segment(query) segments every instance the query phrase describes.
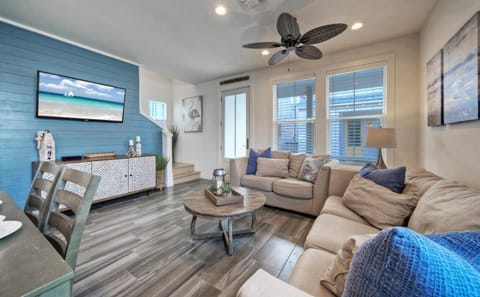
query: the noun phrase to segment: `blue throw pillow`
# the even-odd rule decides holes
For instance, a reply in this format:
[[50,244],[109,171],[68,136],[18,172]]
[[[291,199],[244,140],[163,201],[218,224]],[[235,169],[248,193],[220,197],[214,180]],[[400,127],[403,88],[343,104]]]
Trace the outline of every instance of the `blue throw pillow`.
[[[425,236],[406,228],[396,227],[384,230],[361,246],[352,261],[351,268],[347,278],[345,289],[343,297],[388,297],[392,296],[401,297],[439,296],[446,297],[480,297],[480,272],[464,257],[456,253],[457,247],[451,250],[444,245],[450,235],[446,234],[442,239],[435,237],[435,241]],[[480,243],[477,239],[478,233],[472,236],[472,243],[469,247],[473,249],[473,253],[480,253]],[[453,234],[452,243],[457,238]],[[466,234],[467,238],[473,234]]]
[[385,187],[396,193],[401,193],[405,186],[406,167],[403,166],[401,167],[390,169],[378,169],[374,164],[368,163],[360,170],[359,174],[363,177],[373,181],[376,183]]
[[260,154],[254,150],[250,149],[246,174],[254,174],[256,173],[257,165],[257,158],[261,157],[266,158],[272,158],[272,154],[270,146],[269,148],[268,148]]

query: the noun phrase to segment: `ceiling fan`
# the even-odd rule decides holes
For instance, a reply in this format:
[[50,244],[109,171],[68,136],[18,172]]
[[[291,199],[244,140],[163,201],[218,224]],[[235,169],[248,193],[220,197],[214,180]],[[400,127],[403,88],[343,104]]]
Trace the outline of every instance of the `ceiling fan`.
[[297,19],[288,13],[281,13],[277,21],[277,30],[281,37],[280,43],[274,42],[256,42],[243,45],[244,48],[261,49],[285,47],[271,56],[268,63],[272,65],[276,64],[288,56],[290,52],[295,51],[296,55],[305,59],[320,59],[323,54],[318,48],[312,45],[325,41],[334,37],[345,31],[348,26],[342,23],[331,24],[318,27],[311,30],[302,35],[300,34]]

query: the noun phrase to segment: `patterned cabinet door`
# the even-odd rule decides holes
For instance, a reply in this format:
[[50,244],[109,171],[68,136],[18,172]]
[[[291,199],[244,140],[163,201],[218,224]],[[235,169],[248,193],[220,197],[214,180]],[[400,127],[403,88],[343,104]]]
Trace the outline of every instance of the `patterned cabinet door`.
[[[70,168],[91,174],[92,167],[92,163],[90,162],[80,162],[78,163],[65,163],[61,165],[63,165]],[[79,195],[83,195],[83,194],[85,190],[84,188],[72,183],[68,182],[67,182],[65,186],[65,189],[69,191],[73,192]],[[64,208],[66,206],[60,205],[60,208]]]
[[147,156],[143,157],[129,158],[129,192],[137,191],[150,188],[154,188],[156,185],[156,167],[155,156]]
[[128,159],[117,159],[113,160],[93,161],[92,164],[92,173],[101,177],[101,181],[98,187],[96,195],[94,196],[94,200],[96,200],[110,197],[125,194],[128,192]]

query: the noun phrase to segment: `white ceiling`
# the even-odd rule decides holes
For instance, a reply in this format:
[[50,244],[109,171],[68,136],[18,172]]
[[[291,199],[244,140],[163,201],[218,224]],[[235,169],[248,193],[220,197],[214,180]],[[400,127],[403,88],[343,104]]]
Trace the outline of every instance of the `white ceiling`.
[[[265,67],[269,58],[261,55],[259,50],[241,48],[243,44],[260,41],[280,41],[276,29],[276,19],[281,12],[289,12],[298,19],[301,33],[320,25],[342,22],[350,25],[357,21],[364,21],[364,29],[354,32],[349,29],[337,37],[317,45],[324,53],[323,59],[328,59],[328,53],[413,33],[419,30],[437,0],[263,0],[261,5],[246,11],[237,0],[92,0],[2,0],[0,4],[0,17],[116,56],[139,64],[157,73],[188,82],[197,83]],[[229,12],[224,16],[219,16],[214,13],[215,4],[223,4]]]

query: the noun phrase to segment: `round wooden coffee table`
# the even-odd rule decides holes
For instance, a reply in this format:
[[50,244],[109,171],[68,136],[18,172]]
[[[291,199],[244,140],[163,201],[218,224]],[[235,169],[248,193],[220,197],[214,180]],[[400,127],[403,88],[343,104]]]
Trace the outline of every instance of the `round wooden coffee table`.
[[[206,239],[210,238],[223,237],[225,242],[227,251],[229,255],[233,255],[233,235],[246,234],[250,234],[256,232],[256,210],[264,206],[265,200],[265,196],[261,193],[257,191],[240,187],[236,187],[233,189],[243,195],[244,199],[243,203],[239,203],[220,206],[216,206],[213,202],[206,197],[203,189],[192,193],[184,202],[185,210],[192,214],[191,229],[192,239]],[[199,234],[195,232],[197,217],[201,217],[206,219],[219,220],[219,231],[215,232]],[[252,222],[249,229],[233,230],[233,220],[246,216],[252,216]],[[222,220],[227,220],[227,228],[223,228]]]

